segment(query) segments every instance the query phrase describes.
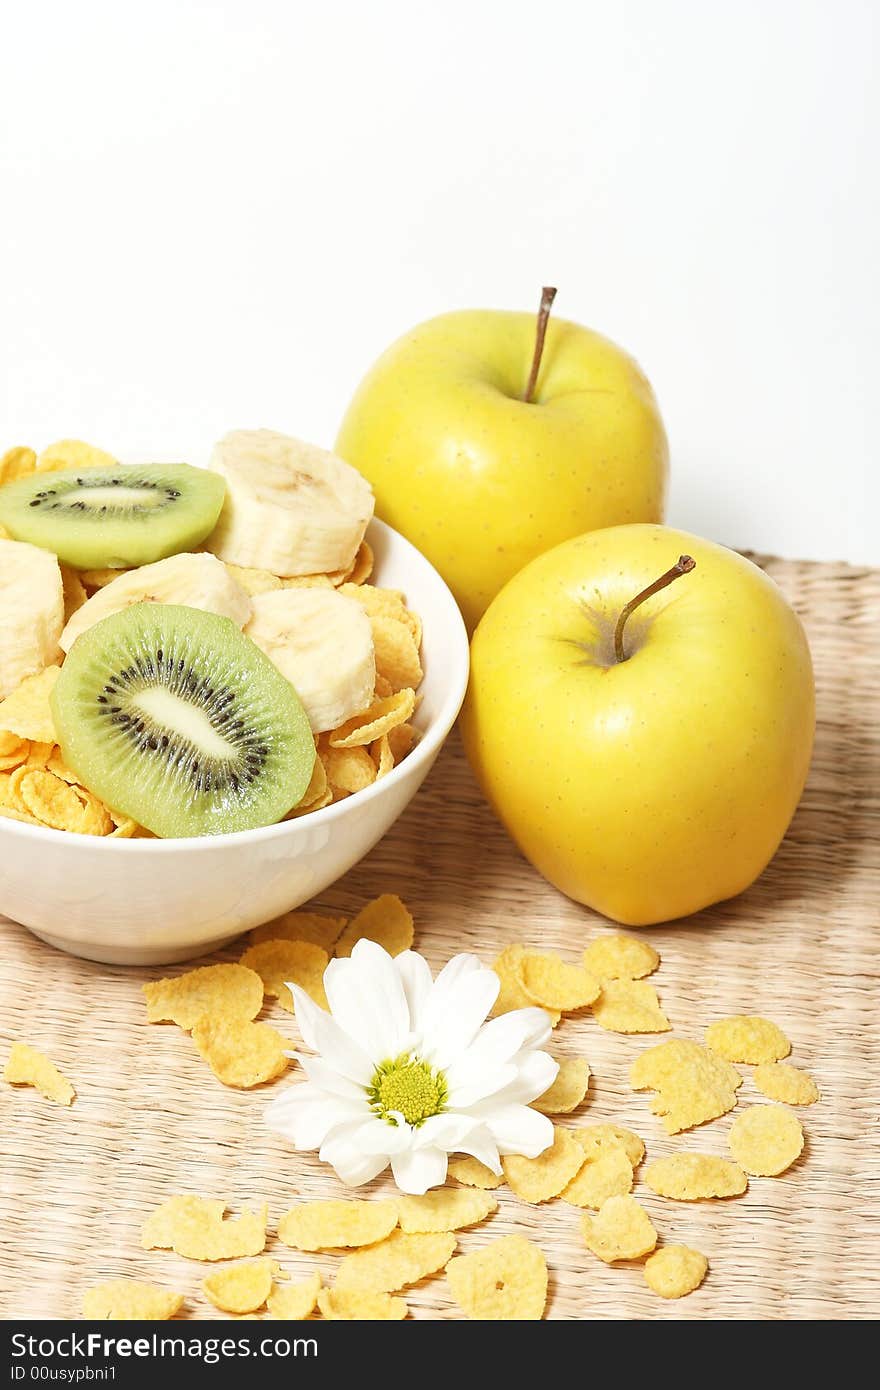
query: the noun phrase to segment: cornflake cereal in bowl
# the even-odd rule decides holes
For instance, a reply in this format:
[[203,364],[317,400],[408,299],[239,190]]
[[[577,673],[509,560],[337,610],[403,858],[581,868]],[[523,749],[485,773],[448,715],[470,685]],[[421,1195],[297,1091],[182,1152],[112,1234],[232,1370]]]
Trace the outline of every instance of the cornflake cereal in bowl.
[[0,910],[63,950],[112,963],[162,963],[191,958],[312,898],[351,867],[384,835],[418,789],[456,718],[468,680],[468,644],[460,614],[443,580],[415,548],[372,516],[373,494],[357,472],[330,454],[268,431],[239,432],[220,441],[206,470],[182,464],[124,465],[78,441],[62,441],[39,456],[17,448],[0,461]]

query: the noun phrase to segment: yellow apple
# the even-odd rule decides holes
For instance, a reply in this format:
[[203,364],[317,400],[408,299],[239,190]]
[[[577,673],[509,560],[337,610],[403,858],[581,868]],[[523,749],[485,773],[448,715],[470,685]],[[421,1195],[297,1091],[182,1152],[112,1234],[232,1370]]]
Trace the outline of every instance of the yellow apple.
[[[801,623],[773,581],[749,561],[724,547],[660,525],[630,525],[598,531],[569,541],[536,559],[511,580],[490,606],[473,638],[471,682],[463,718],[464,740],[473,768],[491,804],[526,857],[560,890],[618,922],[636,926],[675,919],[740,893],[761,873],[777,849],[801,796],[810,760],[814,727],[814,691],[810,653]],[[618,630],[624,608],[661,575],[668,586],[639,603]],[[693,557],[694,568],[678,564],[679,556]]]
[[[651,386],[633,359],[603,336],[573,323],[551,318],[541,352],[532,313],[469,311],[445,314],[414,329],[388,349],[359,386],[342,423],[335,449],[373,483],[379,516],[399,530],[429,558],[453,590],[471,630],[502,585],[536,555],[581,532],[626,522],[663,520],[669,448]],[[528,400],[523,400],[535,359],[541,366]],[[537,324],[546,324],[549,304]]]

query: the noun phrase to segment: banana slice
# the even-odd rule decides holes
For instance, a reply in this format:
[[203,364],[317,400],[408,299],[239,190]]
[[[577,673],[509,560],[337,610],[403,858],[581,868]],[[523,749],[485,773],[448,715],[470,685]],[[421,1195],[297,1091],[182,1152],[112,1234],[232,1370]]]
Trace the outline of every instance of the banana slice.
[[233,431],[215,446],[208,466],[226,478],[226,498],[217,526],[205,546],[223,560],[242,567],[264,569],[282,578],[349,570],[373,513],[374,499],[370,486],[355,469],[329,452],[269,430]]
[[253,615],[243,631],[262,649],[294,687],[306,711],[314,734],[331,730],[371,704],[375,686],[375,660],[370,621],[362,607],[353,600],[326,588],[297,588],[257,594],[252,599]]
[[64,621],[64,603],[61,573],[57,558],[49,552],[26,543],[3,539],[0,543],[0,698],[16,689],[26,677],[60,661],[59,639]]
[[72,615],[61,633],[60,644],[66,653],[78,636],[100,620],[129,606],[142,602],[175,604],[212,612],[231,618],[241,629],[252,615],[249,597],[214,555],[206,553],[182,553],[124,573],[100,589]]

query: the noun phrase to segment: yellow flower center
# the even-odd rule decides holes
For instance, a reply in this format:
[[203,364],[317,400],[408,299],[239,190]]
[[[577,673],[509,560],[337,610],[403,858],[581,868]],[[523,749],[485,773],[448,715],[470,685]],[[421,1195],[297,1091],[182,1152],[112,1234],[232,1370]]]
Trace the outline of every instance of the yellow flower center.
[[384,1062],[377,1066],[368,1090],[369,1103],[374,1113],[391,1124],[397,1124],[395,1114],[401,1114],[409,1125],[418,1126],[426,1119],[441,1112],[445,1106],[448,1093],[446,1081],[443,1074],[418,1057],[403,1053],[395,1059]]

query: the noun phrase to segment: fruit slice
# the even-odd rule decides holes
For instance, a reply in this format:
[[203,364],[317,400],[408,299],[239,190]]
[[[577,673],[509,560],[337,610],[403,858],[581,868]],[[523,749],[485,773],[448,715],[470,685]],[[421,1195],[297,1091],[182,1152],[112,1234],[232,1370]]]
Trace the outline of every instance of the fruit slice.
[[225,488],[218,474],[184,464],[66,469],[48,475],[38,473],[0,488],[0,521],[14,537],[52,551],[62,560],[79,569],[121,568],[143,565],[180,551],[194,549],[212,530],[222,507]]
[[16,690],[25,678],[60,660],[59,639],[64,621],[64,607],[62,577],[57,560],[44,550],[12,540],[0,539],[0,698]]
[[353,715],[366,709],[372,703],[376,676],[374,649],[370,619],[359,603],[330,589],[296,588],[258,594],[251,598],[253,613],[245,631],[293,685],[305,709],[314,733],[335,729]]
[[220,834],[275,823],[302,799],[312,772],[316,752],[308,721],[294,690],[256,646],[228,618],[181,606],[143,603],[109,616],[84,633],[72,648],[54,688],[51,704],[64,760],[84,785],[120,812],[162,837]]
[[229,618],[241,629],[251,616],[251,604],[247,595],[220,560],[208,553],[183,553],[123,573],[99,590],[72,615],[61,634],[60,645],[66,653],[81,634],[103,618],[140,602],[170,603],[216,613]]
[[231,432],[215,446],[208,466],[226,480],[226,497],[217,527],[207,546],[224,560],[242,567],[256,567],[284,577],[349,570],[375,508],[371,487],[355,469],[332,454],[311,445],[268,430]]

